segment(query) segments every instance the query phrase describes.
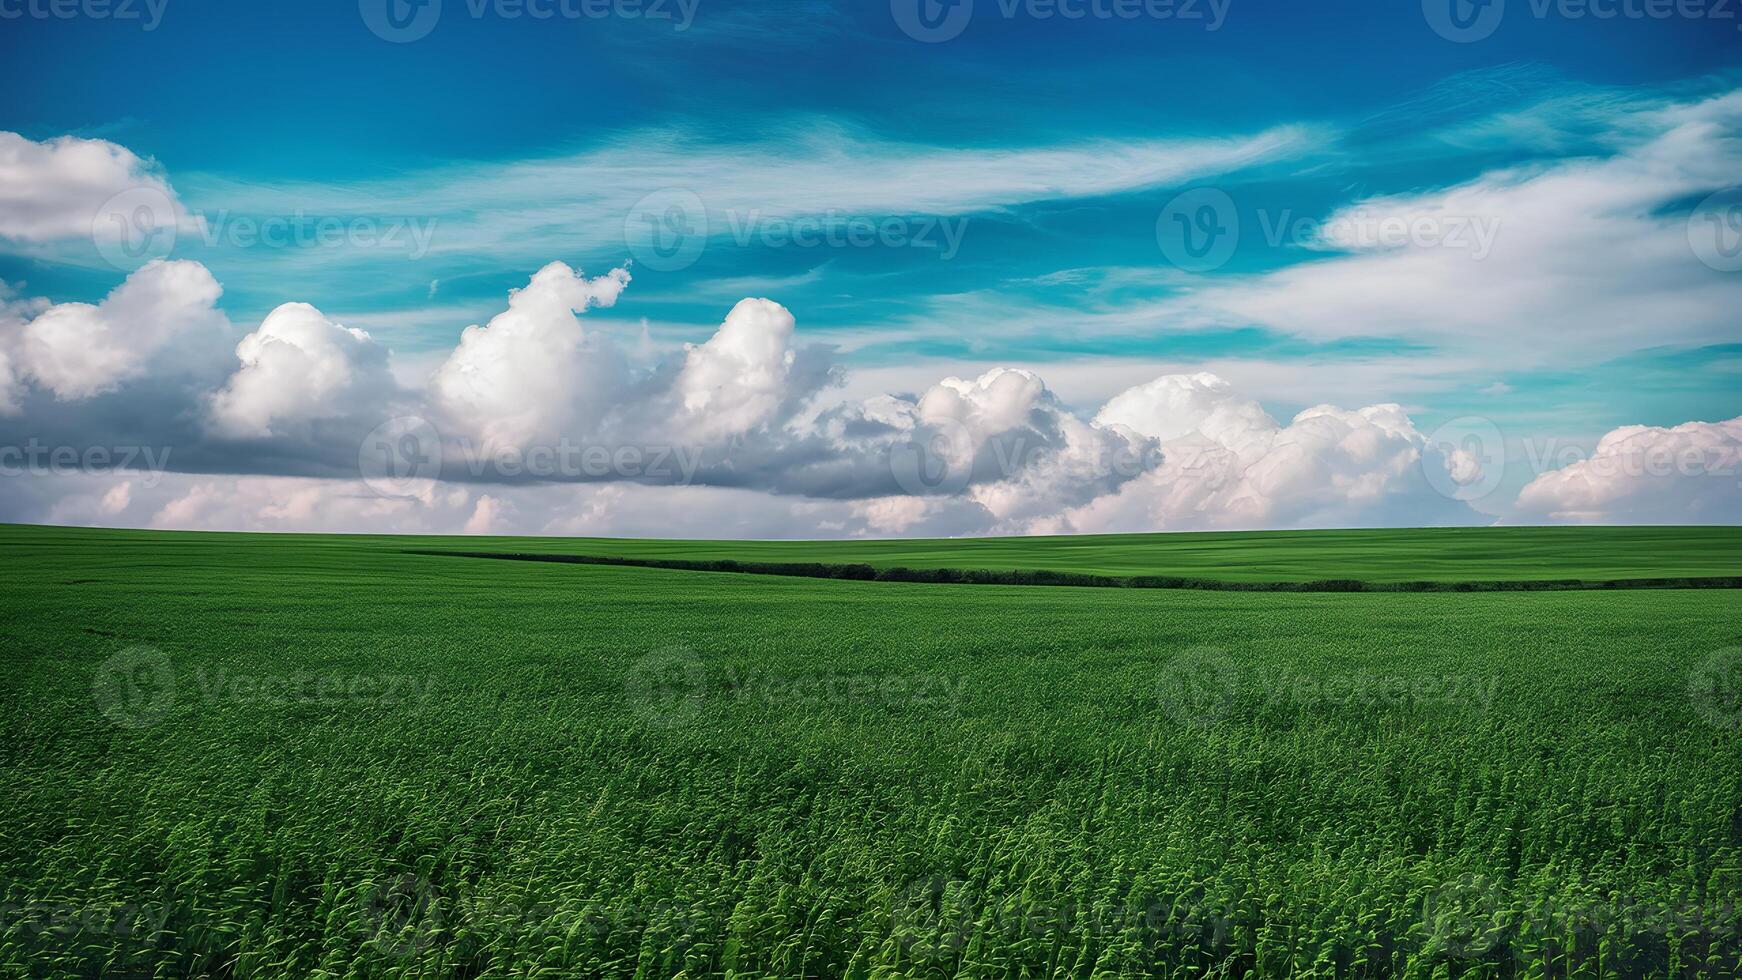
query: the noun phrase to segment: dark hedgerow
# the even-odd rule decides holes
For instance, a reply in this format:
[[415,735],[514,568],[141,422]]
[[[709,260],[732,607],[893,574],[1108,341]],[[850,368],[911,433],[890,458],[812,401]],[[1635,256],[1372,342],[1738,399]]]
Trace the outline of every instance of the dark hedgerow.
[[406,554],[557,563],[848,580],[971,585],[1040,586],[1303,593],[1556,591],[1602,589],[1742,589],[1742,577],[1732,576],[1590,580],[1577,579],[1377,582],[1352,579],[1330,579],[1296,582],[1250,582],[1170,576],[1108,576],[1052,570],[876,567],[865,564],[750,562],[727,559],[693,560],[525,553],[413,550]]

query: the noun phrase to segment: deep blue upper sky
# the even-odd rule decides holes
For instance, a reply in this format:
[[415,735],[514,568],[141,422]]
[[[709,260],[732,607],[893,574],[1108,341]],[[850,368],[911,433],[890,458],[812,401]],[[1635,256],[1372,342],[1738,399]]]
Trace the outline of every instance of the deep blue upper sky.
[[141,22],[21,19],[1,22],[0,86],[7,125],[30,136],[101,132],[161,161],[172,174],[193,170],[295,179],[356,179],[452,159],[507,160],[585,145],[626,130],[672,123],[735,139],[788,114],[814,113],[859,123],[896,138],[971,144],[1040,141],[1066,136],[1240,131],[1286,120],[1359,117],[1458,73],[1523,61],[1550,66],[1581,82],[1604,85],[1659,85],[1734,67],[1742,44],[1734,20],[1538,19],[1521,0],[1492,36],[1478,43],[1452,44],[1433,33],[1417,3],[1300,3],[1289,0],[1231,0],[1223,26],[1212,32],[1185,20],[1001,17],[996,0],[980,0],[973,23],[949,43],[919,45],[900,32],[886,3],[699,0],[687,31],[671,20],[472,18],[464,0],[452,0],[429,36],[412,44],[386,44],[367,29],[354,2],[168,0],[160,25],[146,33]]
[[[811,339],[842,344],[864,368],[928,359],[985,362],[1248,362],[1329,372],[1334,395],[1339,365],[1388,365],[1373,386],[1431,420],[1480,406],[1588,435],[1616,424],[1734,415],[1734,350],[1703,340],[1660,347],[1642,325],[1638,344],[1590,348],[1576,363],[1519,362],[1493,346],[1457,345],[1401,322],[1393,332],[1298,330],[1246,313],[1198,324],[1164,310],[1183,282],[1157,244],[1158,217],[1181,190],[1208,183],[1229,191],[1246,228],[1237,250],[1195,287],[1325,261],[1325,250],[1256,233],[1260,222],[1326,217],[1367,199],[1434,192],[1512,168],[1545,168],[1618,152],[1617,134],[1652,106],[1689,103],[1734,89],[1742,42],[1733,10],[1706,17],[1640,18],[1641,0],[1597,0],[1613,17],[1512,0],[1489,37],[1457,44],[1434,31],[1432,3],[1230,0],[1219,28],[1201,0],[1191,18],[1040,17],[1048,3],[974,0],[973,18],[955,39],[923,44],[903,33],[890,3],[697,1],[690,24],[676,0],[664,2],[661,18],[506,16],[500,4],[449,0],[425,38],[390,44],[368,28],[365,2],[168,0],[154,30],[142,0],[138,20],[0,18],[0,126],[38,140],[68,133],[110,140],[156,162],[187,206],[203,214],[301,214],[439,219],[430,255],[298,255],[297,251],[180,241],[176,253],[204,261],[225,285],[225,310],[244,327],[281,302],[303,299],[374,332],[408,360],[447,349],[463,326],[488,319],[508,290],[549,259],[600,272],[626,260],[624,201],[675,183],[717,203],[801,214],[821,209],[872,222],[894,213],[917,235],[934,215],[968,220],[957,248],[791,246],[759,240],[714,242],[693,264],[667,272],[640,262],[630,294],[601,320],[666,341],[702,339],[739,295],[768,295],[790,306]],[[1260,140],[1284,132],[1288,146],[1241,162],[1198,166],[1173,179],[1070,183],[1085,165],[1165,141]],[[900,176],[903,159],[965,152],[1076,152],[1058,188],[977,189],[974,157],[932,185],[930,168]],[[0,277],[59,300],[99,298],[120,276],[104,264],[20,249],[0,257]],[[778,177],[773,190],[721,190],[799,158],[804,178]],[[1285,388],[1266,397],[1285,413],[1305,400]],[[880,171],[902,185],[874,195],[860,191]],[[560,160],[566,168],[523,181],[525,166]],[[652,159],[673,168],[637,184]],[[25,0],[0,0],[0,11],[29,11]],[[525,220],[549,196],[549,220]]]

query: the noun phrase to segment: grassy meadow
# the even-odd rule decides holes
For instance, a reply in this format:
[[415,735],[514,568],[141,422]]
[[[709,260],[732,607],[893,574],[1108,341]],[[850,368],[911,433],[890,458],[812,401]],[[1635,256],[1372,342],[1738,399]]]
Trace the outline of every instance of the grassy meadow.
[[1742,592],[1735,589],[1343,594],[1218,592],[862,582],[472,559],[408,553],[436,549],[1222,576],[1237,581],[1702,577],[1742,575],[1736,529],[1512,529],[946,541],[744,543],[183,534],[0,526],[0,976],[275,977],[1723,977],[1742,971]]

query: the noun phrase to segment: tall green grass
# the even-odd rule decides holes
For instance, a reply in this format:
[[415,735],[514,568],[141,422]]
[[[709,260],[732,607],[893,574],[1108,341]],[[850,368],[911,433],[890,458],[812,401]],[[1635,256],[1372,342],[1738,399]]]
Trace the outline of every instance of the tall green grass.
[[1527,977],[1736,975],[1742,872],[1742,632],[1737,591],[1302,594],[967,586],[817,580],[417,556],[395,539],[141,535],[0,528],[0,948],[3,976]]

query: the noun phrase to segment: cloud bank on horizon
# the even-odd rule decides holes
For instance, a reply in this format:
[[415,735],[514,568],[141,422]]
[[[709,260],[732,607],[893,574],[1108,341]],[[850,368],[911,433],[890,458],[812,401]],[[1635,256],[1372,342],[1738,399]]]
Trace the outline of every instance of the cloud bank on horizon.
[[[344,192],[359,200],[399,193],[401,211],[434,213],[469,195],[487,202],[443,248],[527,261],[524,282],[442,347],[421,338],[406,351],[305,296],[288,295],[245,324],[232,322],[218,274],[204,261],[140,250],[94,302],[56,301],[0,280],[0,520],[220,529],[719,536],[951,535],[1544,522],[1723,523],[1742,521],[1742,416],[1614,426],[1600,433],[1499,423],[1450,399],[1427,413],[1397,397],[1349,400],[1352,389],[1406,388],[1412,402],[1452,386],[1498,399],[1533,372],[1605,379],[1630,358],[1729,366],[1731,409],[1742,296],[1742,220],[1729,185],[1742,170],[1742,90],[1548,105],[1486,121],[1536,140],[1571,139],[1572,120],[1602,122],[1586,153],[1488,169],[1448,186],[1337,203],[1286,234],[1291,262],[1251,268],[1195,250],[1169,268],[1061,268],[1032,294],[985,289],[938,296],[891,328],[1064,335],[1112,348],[1153,329],[1210,339],[1257,330],[1268,342],[1359,352],[1352,362],[1275,359],[1213,345],[1170,370],[1057,357],[1061,371],[1107,373],[1068,397],[1049,385],[1049,358],[986,343],[976,356],[862,364],[850,332],[805,330],[805,310],[778,295],[827,277],[826,264],[794,279],[696,280],[719,318],[703,338],[667,343],[647,324],[631,339],[608,317],[635,303],[646,262],[579,270],[539,246],[591,251],[633,219],[643,181],[672,183],[688,167],[714,183],[698,217],[715,228],[759,202],[790,231],[814,215],[996,215],[1032,203],[1166,190],[1155,222],[1163,251],[1214,225],[1246,217],[1184,185],[1286,160],[1307,168],[1354,136],[1294,125],[1233,138],[965,151],[907,150],[832,133],[771,163],[748,152],[631,142],[559,160],[465,169]],[[0,134],[0,245],[47,267],[106,258],[161,229],[195,237],[212,226],[155,163],[108,139]],[[581,228],[540,237],[537,199],[585,185]],[[290,249],[285,268],[344,261],[344,250]],[[1454,380],[1422,385],[1415,346],[1428,349]],[[289,189],[221,187],[250,208]],[[682,290],[684,268],[658,268],[658,289]],[[336,188],[293,190],[335,210]],[[1297,220],[1260,211],[1265,228]],[[1467,129],[1438,140],[1491,140]],[[1303,405],[1278,419],[1265,404]]]

